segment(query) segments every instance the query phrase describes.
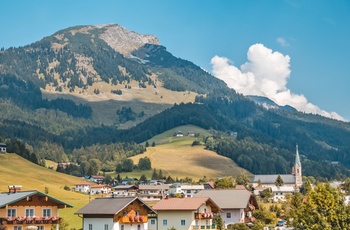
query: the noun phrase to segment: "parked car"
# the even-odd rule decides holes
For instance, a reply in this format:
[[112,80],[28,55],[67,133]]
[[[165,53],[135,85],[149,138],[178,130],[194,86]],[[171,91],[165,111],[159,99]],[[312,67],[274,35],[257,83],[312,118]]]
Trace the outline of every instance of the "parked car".
[[275,225],[278,227],[282,227],[286,225],[287,221],[285,220],[278,220],[277,224]]

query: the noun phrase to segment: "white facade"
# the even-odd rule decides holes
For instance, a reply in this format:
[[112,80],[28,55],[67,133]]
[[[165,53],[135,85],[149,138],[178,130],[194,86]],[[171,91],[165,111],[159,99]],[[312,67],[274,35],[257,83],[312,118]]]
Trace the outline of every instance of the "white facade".
[[271,186],[271,191],[273,195],[273,201],[276,202],[282,201],[286,201],[285,196],[287,194],[293,195],[292,194],[294,193],[295,189],[292,187],[283,187]]
[[226,229],[228,225],[238,223],[244,223],[245,215],[244,209],[230,209],[228,210],[222,210],[220,213],[220,215],[224,223],[225,227]]
[[193,197],[195,194],[204,189],[204,185],[190,185],[186,184],[174,183],[169,188],[168,193],[169,195],[182,194],[186,197]]
[[183,230],[204,229],[212,229],[212,218],[207,218],[195,219],[195,213],[201,214],[202,213],[211,213],[211,209],[210,206],[202,205],[197,211],[187,210],[157,210],[158,216],[158,230],[166,230],[173,227],[177,230]]
[[[83,230],[87,230],[91,229],[96,230],[143,230],[148,230],[148,223],[145,223],[121,224],[117,222],[113,222],[113,218],[112,217],[110,218],[84,218],[83,225]],[[90,226],[92,227],[90,229],[89,225]]]
[[75,187],[75,191],[78,192],[88,193],[90,192],[91,184],[85,183],[81,183],[83,184],[76,184]]

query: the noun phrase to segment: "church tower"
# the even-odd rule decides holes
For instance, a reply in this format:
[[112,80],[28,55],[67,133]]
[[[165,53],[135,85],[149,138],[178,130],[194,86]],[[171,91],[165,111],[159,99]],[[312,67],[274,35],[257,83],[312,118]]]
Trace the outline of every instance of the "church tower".
[[302,168],[300,160],[300,158],[298,150],[298,144],[296,147],[296,155],[294,169],[294,173],[296,186],[298,186],[298,187],[302,185]]

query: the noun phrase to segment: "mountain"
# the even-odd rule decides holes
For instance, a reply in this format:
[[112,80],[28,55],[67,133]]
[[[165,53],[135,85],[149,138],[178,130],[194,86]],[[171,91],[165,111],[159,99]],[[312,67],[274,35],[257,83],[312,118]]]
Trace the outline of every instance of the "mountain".
[[203,137],[203,143],[208,149],[230,158],[240,166],[254,173],[289,173],[294,157],[295,147],[298,143],[305,175],[326,178],[350,176],[350,124],[310,114],[301,113],[291,109],[267,109],[229,88],[221,81],[191,62],[174,56],[161,45],[156,37],[151,35],[143,35],[130,31],[119,25],[112,24],[97,26],[79,26],[63,29],[28,46],[0,50],[0,105],[2,109],[0,115],[0,141],[7,142],[16,153],[17,143],[12,138],[25,142],[38,157],[60,161],[70,160],[79,162],[97,158],[105,170],[112,170],[123,158],[142,153],[144,147],[136,146],[157,135],[178,126],[190,124],[212,131],[213,137]]
[[253,95],[248,95],[247,98],[248,98],[267,109],[277,109],[288,110],[297,111],[296,109],[291,106],[287,105],[283,106],[280,106],[274,102],[270,99],[266,97]]

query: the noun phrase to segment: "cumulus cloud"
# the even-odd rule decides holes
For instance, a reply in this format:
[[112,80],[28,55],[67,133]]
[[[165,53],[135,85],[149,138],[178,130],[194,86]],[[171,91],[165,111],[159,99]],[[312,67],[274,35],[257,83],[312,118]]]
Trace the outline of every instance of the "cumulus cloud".
[[289,105],[300,111],[308,113],[319,114],[323,116],[340,120],[346,120],[335,112],[328,112],[321,109],[317,106],[309,102],[304,95],[292,93],[286,86],[291,73],[290,66],[290,58],[288,55],[284,55],[278,52],[274,52],[262,44],[254,44],[249,49],[247,55],[248,61],[238,68],[228,59],[224,57],[214,56],[211,60],[212,68],[212,72],[214,76],[222,80],[231,88],[244,95],[255,95],[268,97],[280,106]]

